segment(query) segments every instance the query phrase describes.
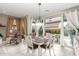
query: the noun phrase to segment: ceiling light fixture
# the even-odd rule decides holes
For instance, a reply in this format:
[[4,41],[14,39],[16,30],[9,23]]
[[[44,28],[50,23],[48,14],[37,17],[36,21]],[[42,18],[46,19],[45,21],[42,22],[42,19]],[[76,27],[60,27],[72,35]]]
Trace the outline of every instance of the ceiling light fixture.
[[39,13],[38,22],[43,22],[42,17],[41,19],[41,14],[40,9],[41,11],[40,6],[43,4],[39,3],[38,2],[39,9]]

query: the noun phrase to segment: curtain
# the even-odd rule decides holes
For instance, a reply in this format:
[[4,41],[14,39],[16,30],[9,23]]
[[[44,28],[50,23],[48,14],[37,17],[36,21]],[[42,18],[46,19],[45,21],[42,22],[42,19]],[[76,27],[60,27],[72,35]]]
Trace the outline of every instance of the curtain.
[[[67,19],[68,23],[72,28],[76,30],[76,35],[77,33],[77,28],[79,28],[79,26],[78,15],[78,11],[76,10],[72,11],[67,12],[69,13],[65,12],[65,15]],[[73,37],[71,31],[70,33],[71,41],[73,48],[73,54],[74,52],[77,56],[78,55],[77,52],[79,51],[77,45],[78,45],[78,41],[74,39],[74,35]],[[75,45],[75,43],[76,43],[76,44]],[[75,49],[75,47],[76,47],[76,48]]]
[[22,18],[24,19],[24,31],[27,36],[27,18],[26,17]]
[[17,32],[21,33],[22,35],[23,33],[27,34],[27,21],[26,17],[20,18],[15,18],[11,16],[9,16],[7,22],[7,34],[6,35],[8,36],[10,32],[10,30],[12,30],[13,23],[14,19],[16,20],[16,24]]
[[24,34],[23,33],[25,34],[26,32],[26,28],[27,30],[26,25],[26,18],[24,17],[25,18],[20,18],[20,33]]
[[23,19],[21,17],[20,22],[20,33],[23,33]]
[[27,18],[25,18],[25,30],[26,36],[28,34],[27,31]]
[[10,31],[12,28],[13,21],[13,17],[9,16],[7,22],[7,37],[9,35]]
[[66,12],[64,13],[67,19],[69,26],[73,28],[75,30],[76,30],[77,33],[77,28],[79,25],[78,17],[78,13],[77,10],[72,11]]
[[20,19],[16,19],[16,22],[17,32],[20,32]]

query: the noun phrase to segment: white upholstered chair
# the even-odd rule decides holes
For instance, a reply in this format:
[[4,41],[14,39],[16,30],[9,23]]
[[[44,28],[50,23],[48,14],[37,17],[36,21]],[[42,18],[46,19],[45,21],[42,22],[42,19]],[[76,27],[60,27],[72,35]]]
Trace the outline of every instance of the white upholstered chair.
[[[28,51],[31,50],[32,50],[32,53],[29,55],[33,54],[33,46],[32,40],[31,36],[27,36],[25,39],[25,40],[27,44],[27,56],[30,52]],[[32,49],[30,49],[30,48],[31,48]]]
[[[45,45],[46,45],[45,52],[44,52],[45,54],[47,48],[49,51],[49,55],[51,56],[51,49],[54,45],[54,39],[52,35],[53,34],[48,33],[46,37],[47,37],[48,41]],[[53,53],[55,57],[54,49],[53,47]],[[48,47],[49,47],[50,48],[48,48]]]

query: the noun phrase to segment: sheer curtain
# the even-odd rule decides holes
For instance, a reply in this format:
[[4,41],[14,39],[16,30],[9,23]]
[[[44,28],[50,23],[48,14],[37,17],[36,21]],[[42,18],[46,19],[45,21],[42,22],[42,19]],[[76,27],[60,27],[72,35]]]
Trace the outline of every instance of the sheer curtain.
[[[78,10],[76,9],[73,11],[66,12],[64,13],[67,19],[69,25],[75,30],[76,30],[76,35],[77,33],[77,28],[79,27],[78,14]],[[79,49],[78,45],[79,45],[76,39],[75,40],[73,36],[72,36],[71,40],[72,38],[73,40],[70,41],[74,44],[72,44],[73,48],[74,53],[73,51],[74,55],[79,55],[78,53]],[[71,33],[71,35],[72,35],[72,34]]]
[[64,13],[67,19],[69,25],[75,30],[76,30],[76,34],[77,32],[77,27],[79,26],[78,15],[78,11],[76,10],[67,12]]
[[61,31],[60,38],[60,43],[63,47],[64,45],[64,24],[63,20],[63,16],[64,14],[67,20],[68,25],[73,29],[76,31],[77,34],[77,27],[79,26],[78,15],[78,11],[76,9],[72,11],[71,10],[66,12],[63,12],[65,13],[61,15],[61,29],[60,27]]

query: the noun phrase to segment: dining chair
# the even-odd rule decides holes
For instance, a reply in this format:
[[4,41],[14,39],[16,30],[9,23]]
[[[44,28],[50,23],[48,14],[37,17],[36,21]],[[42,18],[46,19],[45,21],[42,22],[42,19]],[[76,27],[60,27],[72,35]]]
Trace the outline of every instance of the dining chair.
[[[44,44],[46,45],[45,49],[44,54],[48,48],[49,51],[49,55],[51,56],[51,49],[54,45],[54,37],[51,36],[53,35],[49,33],[47,37],[48,41],[48,42]],[[53,49],[53,53],[55,57],[55,55],[54,48]]]
[[33,45],[31,36],[28,36],[24,39],[26,40],[27,48],[27,56],[30,52],[28,51],[30,50],[33,52],[29,55],[33,55],[33,53],[34,49],[33,51]]
[[6,37],[6,43],[9,44],[11,39],[11,37]]

